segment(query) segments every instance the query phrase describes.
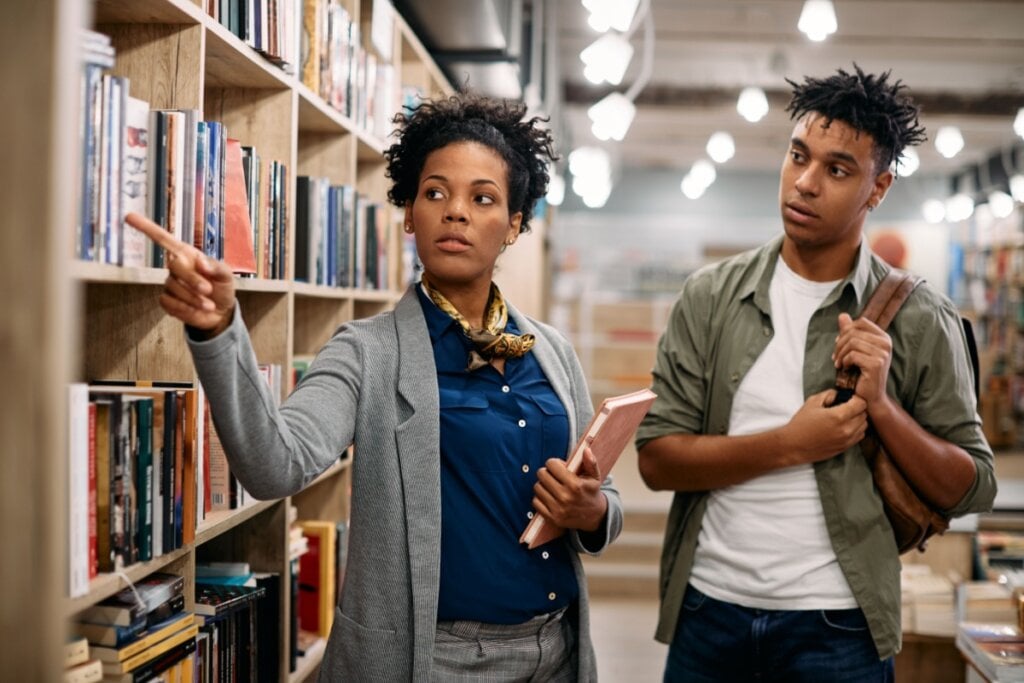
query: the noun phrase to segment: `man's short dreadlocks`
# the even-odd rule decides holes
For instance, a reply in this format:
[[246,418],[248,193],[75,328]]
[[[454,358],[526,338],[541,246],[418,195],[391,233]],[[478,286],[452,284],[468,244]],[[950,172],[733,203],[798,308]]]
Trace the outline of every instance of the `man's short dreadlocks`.
[[792,100],[786,109],[794,120],[812,112],[824,116],[826,128],[833,120],[842,121],[857,130],[871,135],[875,144],[875,156],[878,172],[888,169],[901,155],[905,147],[926,141],[925,129],[918,122],[919,108],[904,91],[907,87],[899,80],[889,84],[890,70],[878,75],[866,74],[854,63],[854,75],[839,69],[835,75],[822,79],[806,77],[802,85],[787,79],[793,90]]

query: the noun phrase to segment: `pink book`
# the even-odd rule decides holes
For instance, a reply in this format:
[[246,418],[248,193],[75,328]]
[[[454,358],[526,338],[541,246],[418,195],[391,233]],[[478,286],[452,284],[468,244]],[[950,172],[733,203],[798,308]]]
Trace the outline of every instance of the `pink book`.
[[[576,473],[581,467],[586,446],[590,447],[597,461],[600,474],[605,477],[612,469],[656,397],[648,388],[631,393],[604,399],[567,460],[566,467],[571,472]],[[518,540],[532,549],[551,541],[563,534],[564,530],[539,514],[535,514]]]

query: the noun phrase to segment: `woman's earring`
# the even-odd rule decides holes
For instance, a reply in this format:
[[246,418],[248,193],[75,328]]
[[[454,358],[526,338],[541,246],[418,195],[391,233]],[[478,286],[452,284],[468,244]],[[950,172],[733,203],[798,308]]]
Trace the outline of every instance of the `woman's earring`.
[[412,223],[406,223],[404,227],[404,231],[409,234],[413,234],[413,228],[411,224]]

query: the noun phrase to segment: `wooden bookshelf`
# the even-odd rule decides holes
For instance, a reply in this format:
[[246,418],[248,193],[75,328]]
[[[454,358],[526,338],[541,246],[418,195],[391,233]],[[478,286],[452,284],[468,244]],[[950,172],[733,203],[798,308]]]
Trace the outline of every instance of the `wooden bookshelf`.
[[[77,45],[76,29],[84,24],[111,37],[117,56],[112,72],[130,79],[130,94],[157,108],[196,108],[203,119],[223,122],[229,136],[256,147],[262,158],[278,160],[287,167],[288,259],[294,260],[295,176],[318,175],[353,186],[376,202],[387,203],[383,153],[389,143],[334,109],[291,74],[264,58],[205,12],[200,0],[97,0],[91,22],[72,0],[42,0],[24,5],[45,8],[62,17],[59,27],[40,10],[37,21],[4,21],[4,73],[26,89],[51,82],[59,65],[59,97],[40,87],[44,107],[17,115],[4,128],[5,140],[31,133],[38,148],[15,157],[17,167],[31,159],[37,189],[8,200],[10,181],[2,189],[10,218],[25,224],[25,230],[3,231],[9,292],[31,290],[20,306],[31,310],[38,323],[31,331],[31,353],[8,357],[17,364],[15,385],[5,400],[4,419],[39,426],[32,431],[5,429],[4,465],[14,453],[31,453],[3,478],[4,501],[19,501],[18,519],[30,513],[30,522],[4,525],[4,617],[6,644],[0,662],[14,680],[58,680],[65,619],[153,572],[170,571],[185,576],[186,609],[194,607],[195,565],[209,559],[246,561],[256,570],[282,574],[281,614],[288,614],[288,508],[294,504],[301,518],[348,520],[351,456],[338,461],[299,494],[287,499],[251,503],[239,509],[207,513],[191,544],[147,562],[129,565],[122,574],[99,574],[84,597],[68,599],[64,574],[68,559],[64,522],[66,426],[60,409],[68,381],[103,379],[194,381],[195,375],[180,323],[166,316],[156,303],[168,271],[158,268],[126,268],[72,259],[77,164],[38,151],[52,151],[54,141],[75,152],[79,67],[69,46]],[[333,288],[284,280],[240,278],[236,281],[240,306],[260,362],[280,364],[288,377],[293,358],[315,353],[342,323],[392,308],[400,296],[400,275],[392,268],[387,290]],[[395,87],[415,86],[427,97],[453,91],[404,21],[396,17],[392,62],[396,70]],[[318,669],[324,643],[302,656],[298,672],[288,673],[289,623],[285,619],[280,632],[280,681],[301,681]],[[365,25],[373,4],[369,0],[341,0],[354,23]],[[399,263],[402,238],[392,215],[389,262]],[[13,397],[36,396],[41,386],[46,391],[20,412],[8,406]],[[26,246],[14,243],[31,235],[39,241],[23,264]],[[50,214],[41,219],[39,192],[49,201]],[[49,371],[39,378],[40,348]],[[30,616],[26,629],[5,628]],[[14,493],[30,479],[31,495]],[[6,433],[16,432],[25,438],[8,444]],[[37,662],[16,652],[39,652]],[[12,266],[25,281],[12,281]],[[42,119],[61,129],[34,125]],[[368,31],[362,43],[370,51]],[[4,181],[13,172],[5,164]]]

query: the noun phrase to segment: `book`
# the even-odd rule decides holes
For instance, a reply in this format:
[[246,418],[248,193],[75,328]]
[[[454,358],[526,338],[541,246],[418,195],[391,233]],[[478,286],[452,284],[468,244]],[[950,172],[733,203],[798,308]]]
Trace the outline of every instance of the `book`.
[[146,615],[138,615],[129,625],[115,625],[80,622],[71,622],[70,627],[72,633],[85,639],[93,646],[119,647],[133,641],[146,630],[148,620]]
[[[582,465],[585,449],[589,446],[595,456],[601,476],[606,476],[612,469],[656,397],[648,388],[630,393],[604,399],[567,459],[566,466],[570,472],[576,473]],[[525,528],[519,540],[532,549],[558,538],[565,531],[539,514],[535,514]]]
[[[128,96],[125,103],[124,141],[121,198],[124,213],[133,212],[147,215],[148,197],[148,179],[147,172],[149,165],[148,157],[150,108],[147,101]],[[122,250],[123,265],[129,267],[145,267],[152,259],[152,247],[147,237],[142,233],[133,229],[123,230]]]
[[1024,681],[1024,642],[1018,629],[1014,627],[969,623],[960,624],[956,638],[956,645],[987,680],[1005,682]]
[[224,207],[225,211],[224,238],[224,261],[236,273],[244,273],[253,274],[257,272],[255,257],[252,250],[250,216],[245,184],[240,142],[228,137],[226,150],[225,163]]
[[122,674],[132,671],[161,655],[190,640],[194,641],[198,631],[198,626],[195,622],[187,627],[152,645],[135,655],[123,660],[102,663],[104,674]]
[[69,668],[89,661],[89,642],[83,637],[72,637],[64,644],[64,667]]
[[136,639],[119,647],[110,647],[93,645],[91,649],[92,658],[107,662],[120,662],[136,656],[148,648],[197,623],[194,614],[181,612],[165,620],[155,624],[138,635]]
[[[138,616],[147,614],[177,595],[181,595],[184,587],[184,578],[178,575],[156,572],[135,583],[134,591],[129,587],[102,601],[83,610],[77,619],[84,622],[123,626],[131,624]],[[136,600],[136,590],[140,601]]]
[[63,683],[97,683],[103,680],[103,671],[101,662],[94,659],[74,666],[65,670],[63,674]]
[[69,596],[73,598],[88,594],[90,580],[89,491],[89,457],[90,409],[95,415],[95,407],[89,405],[87,384],[73,383],[68,388],[69,431],[68,470],[68,518]]

